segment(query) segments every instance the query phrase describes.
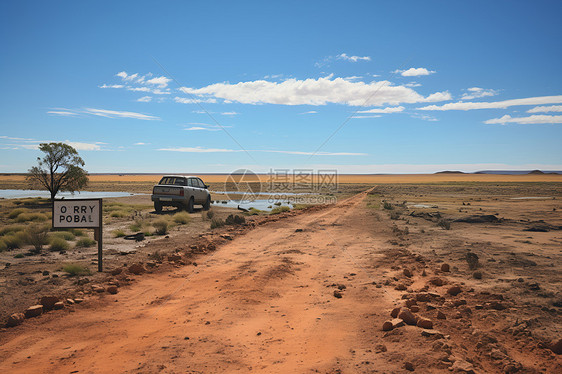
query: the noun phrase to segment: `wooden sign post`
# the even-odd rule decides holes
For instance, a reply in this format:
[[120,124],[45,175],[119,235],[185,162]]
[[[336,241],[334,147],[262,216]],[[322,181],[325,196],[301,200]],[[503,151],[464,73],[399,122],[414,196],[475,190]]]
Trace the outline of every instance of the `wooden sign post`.
[[98,273],[103,271],[102,249],[103,247],[103,223],[102,219],[103,211],[103,204],[102,199],[63,199],[59,200],[55,200],[53,204],[52,217],[52,228],[94,228],[94,238],[98,243]]

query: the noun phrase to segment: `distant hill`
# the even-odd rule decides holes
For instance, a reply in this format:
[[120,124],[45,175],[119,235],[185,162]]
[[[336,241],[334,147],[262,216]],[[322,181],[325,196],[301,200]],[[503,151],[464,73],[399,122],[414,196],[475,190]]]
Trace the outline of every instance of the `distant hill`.
[[483,170],[485,171],[480,171],[473,173],[476,174],[487,174],[510,175],[521,175],[534,174],[538,175],[549,174],[562,174],[562,171],[551,171],[531,170],[533,171],[525,170],[522,171],[518,170]]
[[460,171],[441,171],[434,173],[435,174],[465,174],[464,172]]

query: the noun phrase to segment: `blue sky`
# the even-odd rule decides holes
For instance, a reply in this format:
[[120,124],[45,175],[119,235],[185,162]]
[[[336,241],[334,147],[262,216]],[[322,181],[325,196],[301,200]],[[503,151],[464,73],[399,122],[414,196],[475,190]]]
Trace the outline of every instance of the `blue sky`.
[[336,169],[341,173],[409,173],[445,170],[520,169],[562,170],[562,47],[561,1],[483,1],[461,2],[435,1],[280,1],[203,1],[129,2],[87,1],[49,2],[14,1],[0,3],[0,104],[0,172],[25,172],[40,154],[36,147],[40,142],[65,141],[79,150],[89,172],[228,172],[245,167],[261,173],[274,169]]

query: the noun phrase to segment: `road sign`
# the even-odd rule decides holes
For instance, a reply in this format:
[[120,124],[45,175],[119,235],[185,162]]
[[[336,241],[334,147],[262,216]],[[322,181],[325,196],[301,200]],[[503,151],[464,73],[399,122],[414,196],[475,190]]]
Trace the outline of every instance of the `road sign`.
[[102,261],[102,247],[103,225],[102,218],[103,208],[102,199],[63,199],[59,200],[55,200],[53,204],[52,217],[52,228],[95,228],[94,236],[98,243],[98,271],[101,272],[103,268]]

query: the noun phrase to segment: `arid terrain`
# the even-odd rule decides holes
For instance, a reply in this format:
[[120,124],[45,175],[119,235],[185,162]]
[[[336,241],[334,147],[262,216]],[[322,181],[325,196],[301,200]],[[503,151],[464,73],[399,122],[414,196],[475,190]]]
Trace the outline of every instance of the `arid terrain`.
[[[561,343],[562,333],[562,203],[562,181],[559,175],[502,176],[441,174],[372,182],[355,177],[340,183],[337,204],[304,208],[281,214],[245,216],[246,223],[210,229],[210,219],[202,212],[193,213],[186,224],[176,223],[166,235],[149,236],[138,244],[110,234],[116,230],[128,231],[140,214],[149,226],[156,218],[147,195],[107,200],[130,210],[122,218],[107,212],[105,247],[106,272],[71,276],[60,269],[69,260],[95,268],[96,247],[78,248],[74,244],[64,253],[46,250],[40,255],[12,258],[27,248],[0,252],[0,267],[3,322],[12,313],[23,312],[46,295],[61,300],[64,307],[0,330],[0,371],[14,373],[46,372],[99,373],[112,372],[169,373],[258,372],[263,373],[395,373],[399,372],[562,373]],[[121,190],[140,192],[137,183],[151,184],[152,180],[113,181],[101,178],[91,182]],[[218,218],[241,212],[223,207],[212,208]],[[2,202],[6,214],[15,207]],[[172,223],[175,212],[164,213]],[[6,217],[1,226],[12,224]]]

